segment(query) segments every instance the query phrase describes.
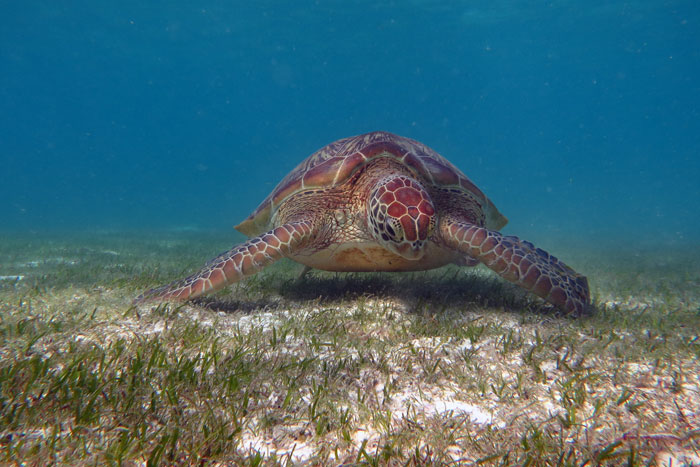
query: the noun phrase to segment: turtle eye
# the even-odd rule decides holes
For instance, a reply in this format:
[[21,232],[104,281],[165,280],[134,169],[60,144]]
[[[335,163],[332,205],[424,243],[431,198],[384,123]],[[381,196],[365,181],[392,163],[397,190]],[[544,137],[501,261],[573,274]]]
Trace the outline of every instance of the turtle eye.
[[385,230],[390,237],[391,240],[398,243],[402,242],[404,239],[403,230],[401,224],[399,220],[394,218],[390,218],[385,224]]

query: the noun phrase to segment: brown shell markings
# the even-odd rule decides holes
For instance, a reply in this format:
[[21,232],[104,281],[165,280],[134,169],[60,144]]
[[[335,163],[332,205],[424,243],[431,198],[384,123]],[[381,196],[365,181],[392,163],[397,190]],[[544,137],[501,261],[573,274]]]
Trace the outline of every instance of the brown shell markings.
[[506,221],[484,194],[470,179],[443,157],[420,142],[386,132],[378,131],[338,140],[320,149],[304,160],[284,178],[250,216],[235,228],[248,236],[254,236],[268,229],[272,214],[279,205],[290,196],[301,191],[312,188],[336,186],[348,179],[355,170],[374,158],[392,156],[412,169],[435,186],[451,186],[458,187],[471,193],[482,203],[487,219],[491,218],[496,225],[503,226]]

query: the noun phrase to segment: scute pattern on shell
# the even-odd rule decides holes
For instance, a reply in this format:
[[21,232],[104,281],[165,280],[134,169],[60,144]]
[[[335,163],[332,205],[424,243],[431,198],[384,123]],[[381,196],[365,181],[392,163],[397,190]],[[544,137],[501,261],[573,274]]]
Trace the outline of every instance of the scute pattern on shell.
[[470,192],[482,204],[487,215],[499,216],[504,220],[496,222],[504,224],[505,220],[479,188],[465,175],[442,156],[420,142],[386,132],[378,131],[338,140],[320,149],[304,160],[283,179],[270,194],[246,220],[235,228],[250,237],[268,229],[271,215],[282,202],[294,194],[304,190],[322,187],[333,187],[348,179],[358,167],[375,157],[389,153],[435,186],[453,186]]

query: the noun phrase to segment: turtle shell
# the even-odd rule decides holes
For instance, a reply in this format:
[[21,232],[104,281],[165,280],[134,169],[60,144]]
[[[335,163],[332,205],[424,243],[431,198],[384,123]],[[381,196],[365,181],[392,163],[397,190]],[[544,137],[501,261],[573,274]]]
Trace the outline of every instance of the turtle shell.
[[404,164],[421,177],[436,186],[455,188],[469,192],[481,203],[485,216],[485,224],[488,229],[498,230],[506,224],[507,220],[484,194],[469,178],[442,156],[420,142],[386,132],[378,131],[338,140],[318,150],[303,161],[283,179],[248,218],[234,228],[249,237],[260,235],[271,228],[271,219],[278,206],[294,194],[308,189],[332,187],[341,184],[366,163],[377,157],[393,157]]

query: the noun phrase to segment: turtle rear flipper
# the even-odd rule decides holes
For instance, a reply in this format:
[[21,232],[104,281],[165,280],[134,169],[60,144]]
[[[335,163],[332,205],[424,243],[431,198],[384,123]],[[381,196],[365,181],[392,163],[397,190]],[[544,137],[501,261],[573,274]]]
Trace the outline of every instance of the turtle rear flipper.
[[207,262],[201,270],[186,278],[148,291],[136,298],[134,302],[139,303],[150,301],[166,301],[170,300],[185,301],[221,289],[227,285],[234,283],[249,275],[255,274],[270,264],[293,252],[313,236],[314,229],[310,221],[301,221],[284,224],[234,247],[230,250]]
[[445,219],[441,226],[442,237],[448,246],[479,260],[502,277],[532,292],[565,311],[579,315],[587,311],[590,305],[590,294],[587,279],[550,254],[528,242],[513,236],[504,236],[500,233],[467,222]]

